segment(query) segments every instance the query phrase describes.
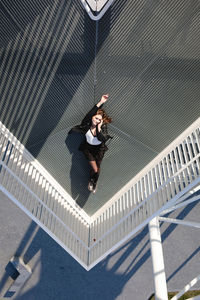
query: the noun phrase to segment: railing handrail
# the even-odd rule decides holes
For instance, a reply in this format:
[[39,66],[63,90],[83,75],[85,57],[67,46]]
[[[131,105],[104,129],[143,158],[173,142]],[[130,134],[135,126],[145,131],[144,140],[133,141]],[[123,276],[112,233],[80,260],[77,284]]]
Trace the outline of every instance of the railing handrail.
[[[18,182],[31,194],[32,194],[33,197],[37,199],[37,200],[44,208],[50,212],[52,216],[56,219],[62,224],[64,228],[66,228],[68,232],[69,232],[87,249],[89,249],[87,245],[79,238],[77,234],[70,229],[69,226],[68,226],[53,212],[39,197],[25,184],[23,182],[19,177],[15,176],[15,174],[8,168],[4,162],[1,162],[1,164],[4,168],[5,169],[14,177],[15,177]],[[1,187],[1,183],[0,185]]]
[[[186,285],[181,291],[172,298],[170,299],[173,300],[177,300],[188,291],[200,280],[200,275],[197,276]],[[196,300],[198,299],[195,297],[193,298],[191,298],[187,300],[194,299],[196,298]]]
[[68,203],[81,218],[89,225],[90,223],[90,218],[84,210],[82,209],[77,205],[76,204],[74,200],[64,189],[53,177],[33,156],[31,154],[18,140],[4,125],[0,120],[0,129],[15,146],[21,153],[24,157],[26,159],[36,168],[39,173],[45,177],[48,181],[57,191]]
[[199,118],[195,121],[183,132],[173,141],[161,152],[135,176],[122,188],[105,204],[95,213],[91,216],[91,223],[93,222],[116,202],[121,197],[128,191],[138,182],[144,177],[153,169],[154,169],[156,165],[163,161],[163,159],[167,157],[173,150],[175,150],[178,145],[182,142],[198,128],[199,128],[200,124],[200,118]]
[[104,205],[95,213],[91,217],[82,209],[77,205],[74,200],[64,189],[53,177],[30,153],[17,139],[13,134],[9,132],[7,128],[3,125],[0,120],[0,125],[1,131],[3,131],[21,152],[32,164],[44,177],[48,179],[49,183],[56,189],[76,212],[79,216],[83,218],[89,225],[91,224],[101,215],[109,208],[133,186],[138,182],[160,162],[172,151],[191,134],[197,128],[200,123],[200,117],[194,122],[181,134],[160,153],[148,164],[119,191]]
[[[199,136],[200,118],[199,118],[153,160],[121,190],[111,200],[108,204],[98,211],[100,217],[93,222],[94,216],[90,217],[86,214],[82,215],[73,202],[69,202],[67,193],[56,181],[44,168],[25,148],[4,125],[0,121],[0,131],[3,135],[2,140],[2,158],[1,163],[2,167],[36,198],[38,203],[42,204],[60,222],[73,239],[68,241],[72,244],[74,252],[78,253],[77,241],[82,245],[87,252],[88,270],[105,257],[106,254],[117,247],[134,233],[145,225],[154,216],[160,213],[171,205],[197,184],[200,182],[200,145]],[[56,195],[55,200],[58,200],[57,195],[62,202],[67,204],[70,218],[67,217],[68,222],[66,225],[54,212],[51,207],[42,202],[40,198],[40,190],[37,190],[39,186],[43,189],[43,179],[47,188],[46,192],[52,192],[52,196]],[[32,188],[26,180],[27,174],[29,177],[29,169],[34,183]],[[110,235],[115,236],[116,228],[118,231],[116,239],[107,245],[107,241]],[[79,232],[84,224],[86,230],[81,232],[81,237],[79,237]],[[126,230],[122,227],[129,222],[131,225]],[[15,173],[16,168],[21,169],[21,174]],[[114,218],[112,214],[112,210],[115,206]],[[166,196],[161,196],[162,192],[166,193]],[[134,218],[134,223],[128,221]],[[35,193],[35,184],[38,186]],[[123,237],[120,232],[123,228]],[[161,202],[155,203],[160,198]],[[2,179],[2,182],[7,182]],[[92,239],[93,234],[95,239]]]
[[[146,203],[156,196],[156,194],[157,194],[161,191],[171,182],[173,182],[174,178],[180,174],[185,169],[190,165],[188,163],[187,165],[178,172],[177,172],[158,188],[150,195],[144,199],[144,200],[137,204],[137,206],[133,208],[126,214],[115,224],[111,227],[98,239],[93,244],[90,248],[91,249],[101,240],[107,236],[117,227],[121,224],[132,215],[132,214]],[[195,159],[199,157],[200,157],[200,152],[199,154]],[[193,161],[189,162],[192,163],[192,162]],[[172,198],[173,200],[173,197]]]
[[[145,219],[146,220],[139,224],[135,227],[128,233],[124,235],[122,239],[120,239],[117,243],[112,245],[112,248],[107,249],[104,253],[95,260],[89,264],[89,270],[91,269],[108,255],[112,252],[119,248],[121,246],[135,234],[150,222],[150,220],[157,216],[159,216],[162,212],[162,211],[167,209],[176,203],[180,196],[183,196],[188,191],[188,187],[185,188],[186,191],[182,191],[174,197],[172,198],[170,202],[168,202],[149,217]],[[90,247],[90,251],[93,249],[95,245],[96,245],[108,236],[107,232],[101,236],[103,237],[99,239],[91,246]],[[200,184],[200,177],[194,181],[191,185],[193,187]],[[127,219],[128,219],[127,214],[123,219],[124,222]],[[118,227],[119,223],[119,222],[118,222],[115,227]],[[113,231],[113,227],[109,232]],[[121,223],[119,224],[123,224],[123,222],[120,222]],[[130,212],[133,213],[133,212],[134,211]]]

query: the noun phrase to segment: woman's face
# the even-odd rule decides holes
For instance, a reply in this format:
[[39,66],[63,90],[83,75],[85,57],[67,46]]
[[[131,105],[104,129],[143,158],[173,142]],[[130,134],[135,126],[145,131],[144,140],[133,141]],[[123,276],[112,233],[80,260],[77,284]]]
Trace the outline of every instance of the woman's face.
[[102,120],[102,116],[98,114],[96,116],[95,114],[92,118],[92,125],[97,126]]

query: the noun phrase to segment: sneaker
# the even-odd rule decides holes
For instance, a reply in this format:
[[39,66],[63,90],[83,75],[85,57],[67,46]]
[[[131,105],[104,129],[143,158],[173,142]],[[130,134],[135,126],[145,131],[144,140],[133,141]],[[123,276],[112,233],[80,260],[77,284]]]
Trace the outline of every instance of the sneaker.
[[92,189],[93,194],[95,194],[97,189],[97,184],[95,183],[93,183],[93,191]]
[[88,185],[88,189],[91,193],[93,190],[93,183],[90,181],[89,181]]

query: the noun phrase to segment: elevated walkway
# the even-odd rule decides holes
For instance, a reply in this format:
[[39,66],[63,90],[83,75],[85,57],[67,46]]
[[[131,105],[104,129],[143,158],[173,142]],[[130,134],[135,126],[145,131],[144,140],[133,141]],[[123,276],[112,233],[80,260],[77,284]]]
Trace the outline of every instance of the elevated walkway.
[[[81,264],[88,271],[147,224],[159,220],[184,224],[180,220],[166,219],[165,213],[199,199],[195,193],[200,185],[200,112],[199,91],[200,65],[199,21],[200,1],[123,1],[119,0],[97,1],[88,0],[72,1],[47,0],[43,1],[11,1],[1,0],[0,5],[1,26],[0,31],[0,149],[0,190],[9,198]],[[114,120],[109,129],[114,136],[102,166],[103,171],[101,175],[97,194],[93,197],[87,190],[88,164],[77,150],[80,137],[76,135],[68,137],[67,132],[73,125],[78,124],[88,110],[96,103],[103,93],[109,93],[110,97],[105,109]],[[199,227],[199,223],[195,221],[186,225]]]
[[[17,3],[3,0],[0,4],[0,10],[2,23],[0,41],[0,120],[57,181],[90,217],[96,212],[184,130],[199,117],[200,104],[199,99],[199,81],[200,75],[199,52],[199,15],[200,5],[198,1],[184,1],[167,3],[160,1],[149,2],[125,1],[72,1],[64,2],[48,0],[38,3],[28,1]],[[66,142],[67,132],[73,125],[78,124],[85,114],[98,100],[104,92],[109,93],[110,97],[105,109],[113,117],[113,122],[109,129],[114,136],[104,160],[97,195],[91,197],[85,188],[88,174],[88,166],[78,151],[70,152],[78,148],[77,136]],[[96,4],[101,13],[107,4],[112,4],[102,17],[94,22],[85,10],[82,2]]]
[[82,137],[77,134],[68,135],[69,128],[61,131],[52,136],[48,137],[43,146],[39,144],[29,150],[33,153],[42,147],[37,156],[37,159],[58,182],[84,211],[90,216],[91,216],[99,210],[105,204],[150,161],[157,155],[157,153],[140,142],[131,138],[120,132],[112,126],[110,126],[110,134],[114,136],[114,137],[108,146],[110,150],[106,152],[102,165],[102,172],[99,179],[97,193],[94,195],[89,192],[87,188],[89,177],[89,166],[83,154],[78,149],[79,144]]
[[84,267],[89,270],[110,253],[153,219],[167,209],[179,203],[187,200],[200,183],[200,119],[198,119],[150,163],[110,199],[107,203],[91,216],[87,215],[54,179],[5,127],[1,123],[1,160],[0,187],[3,192],[37,223]]

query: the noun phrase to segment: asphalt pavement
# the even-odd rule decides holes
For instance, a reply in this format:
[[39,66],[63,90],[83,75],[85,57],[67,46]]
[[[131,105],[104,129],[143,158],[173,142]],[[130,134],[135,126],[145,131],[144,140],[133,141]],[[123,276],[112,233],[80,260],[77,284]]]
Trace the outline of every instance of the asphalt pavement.
[[[136,234],[121,247],[112,253],[105,259],[88,272],[84,269],[63,249],[45,232],[41,229],[10,200],[1,193],[0,198],[0,293],[0,299],[35,300],[52,300],[56,299],[61,300],[88,300],[92,299],[101,300],[147,300],[154,291],[151,256],[150,249],[148,228],[146,227]],[[200,233],[199,229],[178,225],[163,223],[161,227],[168,290],[172,291],[181,289],[195,277],[199,275],[200,263]],[[32,268],[32,275],[19,291],[14,294],[9,294],[7,290],[14,280],[9,276],[13,274],[9,262],[13,256],[21,256],[25,262]],[[198,222],[200,213],[200,200],[171,214],[170,216],[186,220]],[[200,289],[200,281],[193,288]]]

